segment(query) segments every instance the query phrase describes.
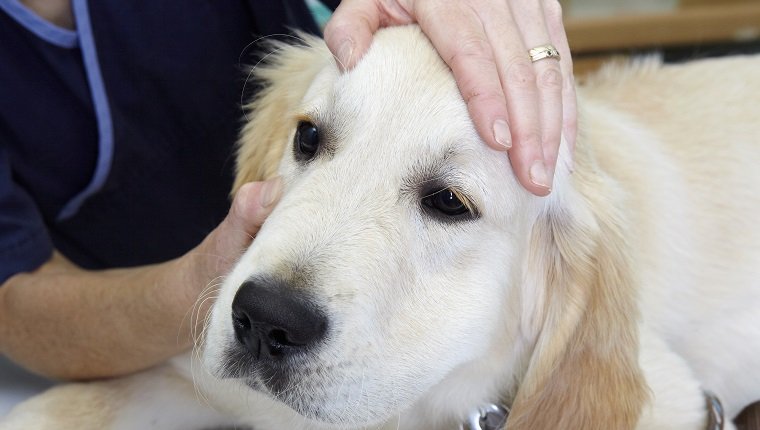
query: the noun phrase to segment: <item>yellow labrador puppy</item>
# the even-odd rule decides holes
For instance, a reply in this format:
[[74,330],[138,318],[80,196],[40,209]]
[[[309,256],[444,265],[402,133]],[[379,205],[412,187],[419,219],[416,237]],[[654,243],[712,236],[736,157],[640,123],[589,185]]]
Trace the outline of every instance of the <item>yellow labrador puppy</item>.
[[158,368],[120,380],[60,386],[15,408],[0,429],[197,429],[233,426],[266,429],[409,429],[501,428],[502,407],[511,409],[506,426],[509,430],[576,429],[733,429],[730,419],[760,394],[760,56],[703,61],[664,67],[651,60],[629,67],[609,67],[580,91],[581,124],[572,175],[566,147],[561,152],[552,195],[546,198],[533,197],[517,184],[505,154],[493,151],[479,140],[449,70],[416,26],[379,31],[369,52],[352,72],[340,74],[322,41],[309,38],[303,46],[278,45],[272,63],[256,71],[268,87],[253,104],[239,153],[237,184],[281,174],[285,184],[285,196],[221,287],[194,367],[187,355]]

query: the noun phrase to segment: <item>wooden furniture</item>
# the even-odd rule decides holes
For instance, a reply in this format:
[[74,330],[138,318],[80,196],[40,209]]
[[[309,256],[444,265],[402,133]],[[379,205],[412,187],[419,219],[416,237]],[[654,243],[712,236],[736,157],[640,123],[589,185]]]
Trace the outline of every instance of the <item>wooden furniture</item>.
[[719,43],[740,43],[760,40],[760,0],[680,0],[679,5],[672,11],[653,13],[621,14],[612,16],[594,17],[570,16],[565,19],[565,25],[571,49],[576,66],[576,74],[580,75],[594,69],[611,55],[625,55],[633,51],[689,46],[701,46]]
[[739,415],[735,421],[738,430],[760,430],[760,402],[758,402],[748,407]]

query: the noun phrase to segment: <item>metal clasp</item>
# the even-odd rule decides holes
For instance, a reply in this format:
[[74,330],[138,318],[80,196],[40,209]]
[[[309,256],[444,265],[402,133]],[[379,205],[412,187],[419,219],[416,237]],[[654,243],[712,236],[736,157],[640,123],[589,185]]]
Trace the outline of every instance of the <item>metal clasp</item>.
[[460,425],[459,430],[499,430],[503,429],[509,413],[509,409],[505,407],[493,404],[488,404],[478,408],[467,416],[466,422]]

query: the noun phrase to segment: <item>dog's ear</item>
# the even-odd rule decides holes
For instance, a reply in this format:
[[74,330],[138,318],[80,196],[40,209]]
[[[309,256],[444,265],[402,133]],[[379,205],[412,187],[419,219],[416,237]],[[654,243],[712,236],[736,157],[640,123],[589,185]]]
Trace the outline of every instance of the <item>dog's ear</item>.
[[316,75],[331,62],[335,61],[321,39],[300,32],[297,39],[300,44],[289,44],[278,41],[267,43],[269,53],[252,70],[249,77],[259,85],[260,89],[254,99],[246,107],[245,123],[239,142],[236,167],[236,175],[232,195],[246,182],[265,180],[275,176],[281,158],[289,143],[288,139],[295,129],[297,109]]
[[508,430],[605,429],[625,430],[634,429],[649,394],[638,363],[638,349],[636,285],[624,236],[624,217],[616,208],[618,201],[625,197],[602,172],[577,169],[573,177],[574,189],[555,191],[555,200],[545,206],[532,230],[527,259],[525,286],[532,299],[523,302],[527,313],[523,326],[531,326],[537,340],[524,377],[516,394],[507,426]]

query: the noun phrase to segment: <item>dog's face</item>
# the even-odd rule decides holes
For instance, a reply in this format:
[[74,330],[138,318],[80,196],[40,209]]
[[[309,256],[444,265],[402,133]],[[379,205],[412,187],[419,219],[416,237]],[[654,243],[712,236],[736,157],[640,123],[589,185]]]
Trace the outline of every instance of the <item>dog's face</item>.
[[[536,331],[520,324],[521,314],[541,307],[540,293],[524,301],[524,263],[531,227],[541,206],[515,181],[506,154],[491,150],[479,139],[449,70],[415,28],[378,33],[371,49],[354,70],[341,75],[326,52],[301,53],[314,62],[307,89],[280,88],[281,96],[258,106],[265,111],[273,104],[283,104],[276,122],[257,126],[284,129],[273,143],[256,142],[257,129],[247,130],[240,159],[242,176],[246,171],[246,145],[280,145],[279,170],[286,192],[253,243],[221,287],[207,331],[203,361],[218,376],[233,378],[278,400],[310,420],[342,426],[358,427],[383,421],[425,399],[429,408],[458,408],[458,414],[483,401],[494,401],[514,374],[523,346],[531,344]],[[287,104],[282,97],[291,97],[296,103]]]
[[[464,103],[448,71],[422,38],[399,45],[390,38],[380,38],[355,70],[341,76],[330,59],[313,82],[297,109],[281,121],[291,125],[279,170],[287,188],[282,200],[224,285],[214,309],[207,344],[212,367],[244,379],[252,387],[269,393],[304,415],[321,421],[359,425],[382,420],[413,402],[452,371],[485,355],[501,331],[511,273],[507,262],[514,261],[527,221],[518,211],[526,198],[511,174],[506,154],[488,149],[475,132]],[[282,313],[282,319],[255,314]]]

